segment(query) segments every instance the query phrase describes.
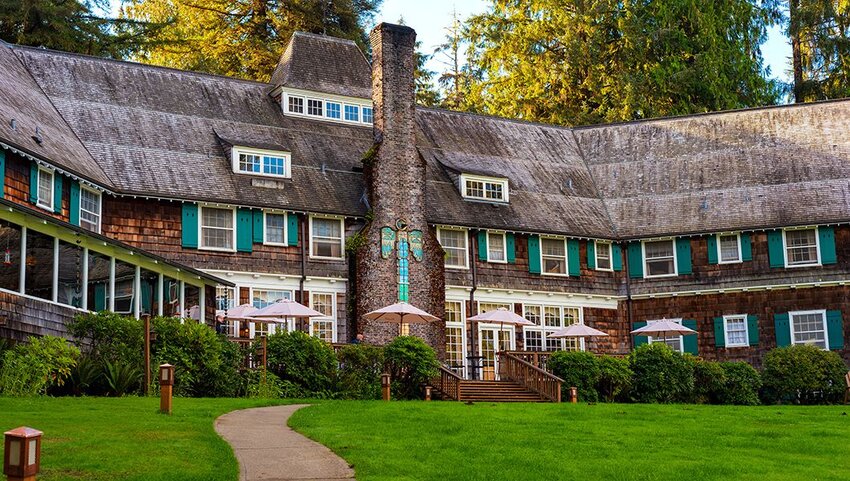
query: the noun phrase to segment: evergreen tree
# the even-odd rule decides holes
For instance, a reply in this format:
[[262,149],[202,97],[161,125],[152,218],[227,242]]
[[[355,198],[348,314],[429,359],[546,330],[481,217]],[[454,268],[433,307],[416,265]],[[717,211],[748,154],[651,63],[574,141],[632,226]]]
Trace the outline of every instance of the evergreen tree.
[[[416,40],[414,55],[416,64],[414,73],[415,89],[415,99],[416,103],[427,107],[431,107],[439,104],[440,99],[438,91],[434,88],[433,79],[435,72],[428,69],[427,63],[433,56],[422,53],[422,41]],[[403,16],[396,22],[400,25],[406,25]]]
[[443,43],[438,46],[434,54],[446,68],[437,80],[442,93],[441,107],[453,110],[472,110],[472,106],[465,105],[465,92],[469,88],[470,78],[468,65],[462,62],[463,51],[466,47],[462,23],[454,11],[450,26],[444,29],[446,33]]

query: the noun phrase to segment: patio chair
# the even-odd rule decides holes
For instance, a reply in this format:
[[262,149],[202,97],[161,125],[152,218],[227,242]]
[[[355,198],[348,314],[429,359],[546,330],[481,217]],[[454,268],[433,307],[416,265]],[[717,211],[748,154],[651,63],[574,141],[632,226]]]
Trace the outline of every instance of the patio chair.
[[845,381],[846,387],[844,399],[844,405],[848,404],[848,400],[850,400],[850,371],[848,371],[848,372],[845,376]]

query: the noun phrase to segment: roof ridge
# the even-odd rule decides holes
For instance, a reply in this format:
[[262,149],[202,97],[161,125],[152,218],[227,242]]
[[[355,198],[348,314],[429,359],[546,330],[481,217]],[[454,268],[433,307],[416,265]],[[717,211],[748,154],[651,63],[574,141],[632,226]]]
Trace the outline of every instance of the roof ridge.
[[329,41],[347,44],[357,47],[356,42],[352,40],[339,37],[332,36],[324,34],[318,34],[310,32],[295,30],[297,31],[293,31],[292,37],[298,36],[309,37],[319,39],[325,41]]
[[438,113],[457,114],[457,115],[474,117],[497,120],[527,125],[545,127],[561,130],[571,131],[577,127],[575,127],[521,119],[498,116],[496,115],[473,112],[453,110],[439,107],[431,107],[416,105],[416,110],[432,111]]

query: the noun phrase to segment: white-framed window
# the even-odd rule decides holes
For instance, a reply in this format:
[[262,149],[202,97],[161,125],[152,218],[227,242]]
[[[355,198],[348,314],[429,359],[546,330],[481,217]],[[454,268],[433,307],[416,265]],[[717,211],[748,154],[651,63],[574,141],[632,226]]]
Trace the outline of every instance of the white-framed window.
[[717,236],[718,262],[722,264],[731,263],[738,263],[742,261],[741,252],[741,243],[739,234],[735,233],[736,234],[718,234]]
[[792,344],[809,344],[828,351],[828,334],[826,318],[826,310],[810,310],[808,311],[801,311],[789,312],[789,322],[791,330],[791,338]]
[[345,104],[344,109],[344,120],[352,122],[360,122],[360,107],[356,105]]
[[362,109],[362,123],[371,124],[373,123],[373,108],[370,106],[363,106]]
[[450,367],[463,376],[466,357],[466,340],[464,308],[464,301],[451,301],[447,300],[445,303],[446,341],[446,360]]
[[487,231],[486,240],[487,238],[487,258],[488,262],[507,263],[506,236],[504,232]]
[[598,270],[613,271],[612,258],[612,242],[594,241],[595,247],[595,261],[596,269]]
[[53,211],[54,206],[54,179],[55,171],[39,166],[38,171],[37,200],[37,206]]
[[263,288],[251,287],[251,302],[254,307],[260,309],[281,299],[292,300],[293,298],[293,291],[284,289]]
[[725,342],[725,347],[744,347],[749,346],[749,340],[747,320],[747,315],[723,315]]
[[341,119],[342,114],[341,109],[341,104],[338,102],[325,101],[325,113],[328,118],[332,119],[337,120]]
[[310,292],[310,307],[324,315],[324,317],[320,317],[310,318],[309,334],[330,343],[336,342],[337,335],[336,328],[336,295],[332,293]]
[[215,301],[217,310],[221,310],[232,309],[238,305],[238,296],[236,287],[222,286],[216,286],[216,294]]
[[[658,337],[648,336],[647,340],[649,344],[656,343],[663,343],[668,345],[672,349],[677,352],[684,353],[684,349],[683,336],[679,335],[664,337]],[[668,319],[668,321],[674,322],[682,325],[682,319]],[[648,326],[660,321],[656,320],[646,321]]]
[[[134,290],[134,280],[115,281],[115,300],[113,312],[121,314],[133,314],[134,298],[133,294]],[[108,290],[106,296],[106,306],[110,305]]]
[[561,238],[551,238],[543,237],[540,239],[541,247],[541,256],[542,274],[547,275],[557,275],[564,276],[568,275],[568,262],[567,255],[566,240]]
[[453,268],[468,269],[468,237],[466,229],[438,228],[438,239],[445,252],[445,266],[448,268]]
[[344,259],[344,227],[342,218],[310,216],[310,258],[337,259]]
[[256,149],[241,147],[233,147],[232,152],[233,171],[237,173],[287,178],[291,177],[291,154],[286,152]]
[[101,226],[101,201],[102,197],[99,192],[85,187],[80,187],[80,193],[79,216],[80,226],[94,232],[100,232]]
[[323,115],[323,101],[319,99],[313,99],[307,98],[307,115],[311,116],[315,116],[322,117]]
[[199,237],[200,241],[199,248],[208,250],[231,251],[235,251],[236,235],[236,231],[235,227],[236,219],[236,213],[235,209],[204,206],[200,206],[201,213],[199,225],[200,233]]
[[285,213],[264,211],[264,244],[273,245],[288,245],[287,240],[287,216]]
[[677,275],[675,243],[673,239],[665,239],[667,240],[647,241],[642,242],[644,262],[645,264],[644,277],[658,277],[673,276]]
[[468,199],[479,200],[491,202],[508,202],[509,198],[509,192],[508,180],[503,178],[493,178],[477,176],[473,176],[464,174],[460,176],[460,181],[462,189],[462,196]]
[[803,229],[787,229],[783,231],[784,242],[785,264],[788,267],[796,267],[815,266],[820,265],[819,237],[817,228],[805,228]]
[[536,351],[579,350],[584,350],[583,340],[575,339],[564,339],[550,338],[549,335],[569,325],[583,323],[583,315],[582,308],[578,307],[545,305],[523,304],[523,311],[524,317],[535,324],[535,326],[524,326],[523,331],[525,350]]
[[300,114],[304,114],[304,108],[305,98],[303,97],[288,95],[288,111],[291,113]]

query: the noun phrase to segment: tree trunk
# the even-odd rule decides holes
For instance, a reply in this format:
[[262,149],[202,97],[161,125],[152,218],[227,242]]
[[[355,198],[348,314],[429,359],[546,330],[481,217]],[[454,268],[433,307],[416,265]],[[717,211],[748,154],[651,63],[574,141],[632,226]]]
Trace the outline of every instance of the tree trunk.
[[791,40],[792,51],[793,85],[794,103],[800,103],[804,102],[803,83],[804,83],[803,74],[801,44],[801,28],[799,14],[800,0],[789,0],[789,36]]

